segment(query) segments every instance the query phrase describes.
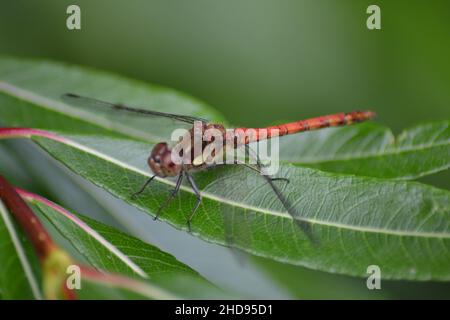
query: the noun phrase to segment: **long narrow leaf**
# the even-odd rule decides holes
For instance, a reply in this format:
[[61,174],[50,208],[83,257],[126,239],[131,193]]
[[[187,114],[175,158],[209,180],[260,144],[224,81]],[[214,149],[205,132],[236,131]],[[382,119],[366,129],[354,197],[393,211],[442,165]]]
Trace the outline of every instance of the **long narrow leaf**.
[[[224,215],[231,215],[239,219],[230,219],[239,224],[230,230],[245,230],[250,233],[243,236],[247,241],[237,241],[236,245],[246,251],[281,261],[302,265],[315,269],[352,275],[365,276],[367,267],[374,264],[380,266],[386,279],[449,280],[450,210],[450,192],[414,182],[398,181],[335,174],[290,166],[281,167],[279,175],[290,179],[290,183],[280,188],[301,214],[300,218],[310,225],[318,244],[312,244],[296,225],[262,179],[251,170],[237,167],[214,170],[194,175],[203,193],[203,203],[192,223],[193,233],[208,241],[227,244],[224,223]],[[36,142],[70,169],[122,199],[153,216],[173,186],[173,181],[157,178],[150,188],[137,200],[130,197],[151,174],[138,159],[145,159],[151,145],[130,140],[91,136],[69,136],[52,139],[47,135],[32,137]],[[186,220],[196,200],[188,186],[183,186],[181,195],[160,217],[179,228],[187,230]]]

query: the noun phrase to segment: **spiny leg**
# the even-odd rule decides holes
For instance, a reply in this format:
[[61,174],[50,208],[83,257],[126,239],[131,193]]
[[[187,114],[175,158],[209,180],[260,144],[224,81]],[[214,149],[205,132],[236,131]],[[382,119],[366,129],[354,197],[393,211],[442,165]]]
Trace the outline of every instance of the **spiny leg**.
[[291,182],[290,181],[288,178],[280,177],[278,177],[274,178],[270,177],[271,181],[283,181],[287,183]]
[[263,166],[259,158],[258,154],[253,151],[248,144],[245,144],[244,146],[249,155],[249,157],[253,157],[256,161],[256,169],[255,167],[245,163],[239,163],[244,165],[247,167],[252,169],[256,171],[261,175],[264,176],[272,181],[283,181],[287,183],[291,182],[288,178],[280,177],[273,178],[263,172],[262,169]]
[[[273,178],[263,173],[261,169],[261,164],[257,155],[256,154],[257,166],[258,170],[260,170],[261,174],[266,180],[286,210],[293,219],[296,224],[303,230],[306,235],[311,241],[311,242],[316,243],[316,240],[313,236],[311,230],[311,226],[306,222],[299,219],[298,218],[299,215],[289,202],[284,196],[278,188],[273,182],[277,180],[287,180],[288,183],[290,180],[283,178]],[[252,151],[248,145],[244,145],[250,154]]]
[[134,198],[143,192],[145,189],[156,176],[157,175],[154,175],[148,179],[141,188],[140,190],[135,193],[131,195],[131,198]]
[[[268,177],[273,181],[283,181],[287,183],[289,183],[290,180],[286,178],[282,177],[278,177],[274,178],[268,176],[264,174],[260,168],[261,168],[261,166],[253,165],[242,162],[236,159],[233,164],[237,165],[241,165],[246,167],[256,172],[261,175],[264,175]],[[229,164],[225,164],[220,163],[222,164],[214,164],[209,166],[205,168],[205,170],[209,170],[219,167],[221,167]]]
[[197,199],[197,202],[189,217],[187,221],[189,232],[191,232],[191,222],[198,208],[201,203],[202,199],[202,197],[198,188],[196,185],[194,180],[191,175],[187,172],[185,172],[187,179],[191,187],[194,192]]
[[270,179],[272,181],[283,181],[287,183],[291,182],[290,181],[289,179],[283,177],[279,177],[273,178],[263,173],[261,169],[260,165],[256,164],[258,165],[253,166],[244,162],[241,162],[237,160],[236,159],[235,164],[242,165],[255,171],[261,175],[266,177]]
[[166,200],[166,201],[158,210],[153,220],[157,220],[160,215],[162,210],[168,206],[168,205],[178,192],[181,186],[181,184],[183,180],[183,171],[181,171],[176,182],[176,186],[175,187],[170,193]]
[[316,244],[317,242],[312,233],[310,224],[304,221],[299,219],[299,214],[286,198],[285,198],[283,194],[273,182],[273,179],[268,176],[264,175],[263,176],[271,187],[274,192],[282,204],[285,209],[289,214],[292,218],[296,224],[305,234],[309,238],[312,243]]

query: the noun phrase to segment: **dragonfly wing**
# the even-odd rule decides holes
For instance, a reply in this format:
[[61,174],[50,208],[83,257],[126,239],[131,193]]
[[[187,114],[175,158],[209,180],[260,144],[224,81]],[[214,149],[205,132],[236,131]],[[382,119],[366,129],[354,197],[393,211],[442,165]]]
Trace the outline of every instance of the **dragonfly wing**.
[[141,108],[137,108],[124,105],[120,104],[111,103],[91,98],[86,97],[71,93],[67,93],[62,95],[62,99],[69,104],[84,107],[107,109],[121,112],[128,113],[131,115],[141,116],[156,117],[161,117],[168,118],[186,123],[193,124],[195,121],[208,122],[208,120],[198,117],[160,112]]
[[187,130],[191,128],[196,120],[207,123],[207,120],[198,117],[181,115],[150,110],[142,108],[136,108],[120,104],[116,104],[68,93],[62,96],[62,100],[71,106],[77,107],[78,109],[93,115],[92,121],[98,123],[98,119],[105,121],[108,128],[136,137],[153,142],[165,141],[169,142],[175,129],[183,129]]

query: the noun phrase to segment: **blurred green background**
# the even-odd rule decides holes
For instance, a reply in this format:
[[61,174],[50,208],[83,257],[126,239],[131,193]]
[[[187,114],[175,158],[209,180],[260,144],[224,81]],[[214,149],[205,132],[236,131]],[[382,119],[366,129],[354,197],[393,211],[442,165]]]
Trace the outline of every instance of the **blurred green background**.
[[[218,110],[233,124],[250,126],[265,125],[282,120],[293,120],[330,113],[371,108],[379,114],[377,121],[392,128],[395,133],[419,122],[450,118],[450,2],[445,0],[421,1],[398,0],[394,1],[268,0],[220,0],[84,1],[17,1],[0,0],[0,54],[51,59],[100,68],[183,91],[203,100]],[[259,259],[251,260],[270,277],[270,285],[263,286],[267,297],[335,297],[339,298],[390,297],[450,297],[450,286],[442,284],[417,284],[388,281],[382,293],[369,293],[365,286],[365,280],[330,275]],[[66,9],[69,4],[78,4],[81,8],[82,30],[70,31],[66,28]],[[381,7],[382,30],[368,30],[366,26],[366,9],[371,3]],[[448,172],[423,180],[441,187],[450,188]],[[208,272],[212,265],[195,266]],[[214,281],[219,275],[212,273],[207,276]],[[166,244],[166,249],[173,252],[178,251]],[[262,276],[254,281],[264,281]]]

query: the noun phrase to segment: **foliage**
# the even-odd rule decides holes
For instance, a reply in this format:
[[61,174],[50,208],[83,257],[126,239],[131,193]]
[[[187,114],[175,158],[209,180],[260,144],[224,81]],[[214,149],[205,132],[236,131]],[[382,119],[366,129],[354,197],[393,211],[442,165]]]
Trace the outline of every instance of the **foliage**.
[[[309,224],[316,242],[311,242],[286,212],[260,176],[244,167],[229,167],[194,174],[202,191],[203,202],[192,223],[192,234],[210,242],[236,247],[256,255],[317,270],[356,276],[365,276],[367,265],[380,265],[385,279],[432,280],[448,281],[450,277],[450,192],[410,180],[448,169],[450,161],[450,131],[449,120],[416,126],[406,130],[396,139],[387,128],[372,123],[295,135],[285,138],[281,146],[282,163],[278,176],[289,178],[290,183],[279,185],[299,214],[298,218]],[[28,138],[69,169],[126,202],[153,216],[175,183],[169,179],[155,179],[147,190],[137,199],[129,197],[152,175],[146,165],[146,159],[153,145],[164,139],[161,123],[149,124],[138,119],[118,118],[91,110],[83,110],[63,103],[60,98],[61,93],[72,92],[109,101],[124,102],[157,110],[206,117],[215,121],[223,120],[215,111],[196,100],[168,89],[148,85],[102,72],[48,62],[19,60],[3,57],[0,61],[0,121],[5,126],[43,129],[47,131],[22,130],[14,133],[2,131],[3,139],[15,136]],[[154,273],[186,273],[202,286],[210,286],[193,271],[154,247],[85,217],[78,217],[135,262],[148,276]],[[42,219],[47,219],[93,267],[132,276],[130,268],[71,222],[41,204],[34,204]],[[161,219],[180,229],[187,230],[186,219],[196,200],[188,186],[183,186],[180,195],[164,212]],[[15,296],[15,285],[23,286],[26,280],[13,284],[3,281],[2,296]],[[10,252],[14,250],[4,227],[0,236]]]

